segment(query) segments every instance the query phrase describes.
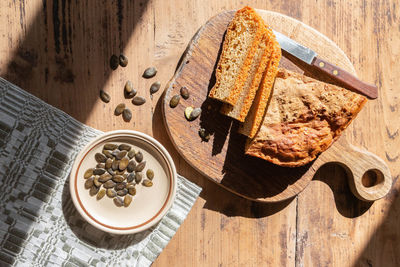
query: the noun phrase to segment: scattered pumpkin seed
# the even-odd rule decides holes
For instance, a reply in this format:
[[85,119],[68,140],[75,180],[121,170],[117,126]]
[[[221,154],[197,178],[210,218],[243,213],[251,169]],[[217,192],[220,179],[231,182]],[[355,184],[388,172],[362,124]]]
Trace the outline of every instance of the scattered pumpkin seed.
[[116,156],[117,159],[119,160],[126,156],[127,152],[128,151],[123,150],[119,152],[118,152]]
[[103,184],[103,187],[107,189],[112,188],[114,188],[116,184],[114,181],[110,180],[109,180]]
[[94,182],[94,177],[91,177],[86,180],[84,185],[86,189],[89,189],[93,186]]
[[99,163],[105,163],[107,158],[106,157],[106,156],[100,153],[96,153],[95,156],[95,160]]
[[154,177],[154,171],[151,169],[149,169],[146,171],[146,175],[148,179],[152,180]]
[[118,147],[118,149],[122,151],[123,150],[130,151],[131,150],[131,146],[126,144],[120,144]]
[[134,89],[133,86],[132,82],[128,80],[125,85],[124,88],[124,94],[126,98],[132,98],[137,95],[137,90]]
[[143,159],[143,155],[141,151],[139,151],[135,154],[135,158],[138,163],[140,163]]
[[119,58],[115,55],[113,54],[110,59],[110,66],[112,70],[116,70],[118,68],[119,64]]
[[111,188],[110,188],[106,190],[106,193],[109,198],[112,198],[116,196],[117,194],[115,190]]
[[135,105],[140,106],[138,105],[143,105],[146,101],[147,100],[143,97],[139,96],[135,96],[132,100],[132,103]]
[[136,172],[135,175],[135,180],[136,184],[140,183],[142,179],[142,173],[140,172]]
[[115,197],[113,200],[114,204],[118,207],[124,206],[123,205],[123,201],[121,197]]
[[174,95],[171,99],[169,104],[171,108],[175,108],[179,103],[180,99],[180,95]]
[[105,196],[106,192],[106,191],[103,187],[102,190],[101,188],[99,192],[98,192],[96,197],[98,201],[99,200],[101,199]]
[[140,172],[145,168],[146,162],[147,161],[143,161],[141,162],[136,166],[135,170],[136,172]]
[[184,86],[180,89],[180,93],[182,97],[182,98],[186,99],[185,100],[189,98],[189,94],[190,96],[188,89]]
[[99,190],[99,188],[93,185],[90,189],[89,192],[90,196],[93,196],[97,194]]
[[105,150],[113,150],[117,149],[118,145],[110,143],[108,143],[104,145],[103,148]]
[[154,184],[153,183],[151,180],[145,179],[142,184],[146,187],[150,187]]
[[190,117],[193,110],[193,107],[189,106],[187,107],[186,107],[185,111],[184,111],[186,119],[189,120],[190,120]]
[[127,171],[130,173],[134,171],[136,166],[136,164],[134,160],[131,160],[127,166]]
[[105,173],[106,172],[105,169],[100,168],[96,168],[95,170],[94,168],[93,174],[96,175],[101,175]]
[[188,120],[192,121],[196,119],[201,113],[202,112],[201,108],[194,108],[190,115],[190,119]]
[[161,84],[159,81],[157,81],[153,83],[150,88],[150,94],[154,94],[159,91]]
[[117,193],[118,196],[125,196],[128,192],[128,191],[125,187],[124,189],[118,190]]
[[132,159],[135,155],[135,151],[136,150],[133,149],[129,150],[128,155],[129,159]]
[[125,104],[123,103],[121,103],[117,105],[114,112],[114,115],[118,116],[121,115],[125,108]]
[[210,134],[203,128],[200,128],[199,131],[199,135],[203,141],[208,142],[210,138]]
[[97,176],[95,177],[93,182],[96,187],[100,187],[102,184],[103,183],[99,181],[99,177]]
[[103,102],[108,103],[110,102],[110,96],[105,91],[101,90],[100,91],[100,97]]
[[157,69],[154,67],[151,67],[147,68],[144,72],[142,76],[145,78],[151,78],[155,76],[157,72]]
[[114,182],[119,183],[123,182],[125,179],[123,176],[119,175],[114,175],[112,179]]
[[127,207],[131,204],[132,200],[132,197],[129,195],[125,195],[124,200],[124,206]]
[[93,177],[93,174],[94,168],[90,168],[86,170],[84,174],[84,178],[87,179],[91,177],[92,175]]
[[99,177],[99,182],[104,183],[108,181],[113,177],[112,175],[108,173],[105,173]]
[[123,110],[122,116],[125,122],[129,122],[131,120],[132,116],[131,110],[127,108]]
[[125,55],[121,53],[119,57],[119,64],[120,66],[125,67],[128,65],[128,59]]
[[107,172],[109,168],[110,169],[112,165],[113,160],[110,158],[108,158],[105,163],[105,167],[107,170]]

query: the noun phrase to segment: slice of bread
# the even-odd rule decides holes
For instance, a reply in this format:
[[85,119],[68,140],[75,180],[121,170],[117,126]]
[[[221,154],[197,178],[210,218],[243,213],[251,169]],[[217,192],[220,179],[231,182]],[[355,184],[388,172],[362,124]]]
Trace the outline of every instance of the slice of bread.
[[267,46],[270,39],[270,31],[265,30],[265,32],[256,52],[250,68],[249,73],[243,87],[243,89],[235,105],[224,104],[221,109],[221,113],[231,117],[244,123],[244,121],[248,113],[251,106],[262,77],[268,63],[271,52],[272,51],[268,51]]
[[271,37],[266,50],[266,53],[271,52],[269,59],[267,67],[263,76],[262,81],[260,85],[255,98],[248,113],[244,123],[239,127],[239,133],[243,134],[251,138],[255,136],[260,126],[263,119],[273,84],[278,71],[278,67],[281,57],[281,50],[279,44],[276,40],[276,38],[271,29],[267,28]]
[[209,97],[219,100],[232,105],[235,105],[243,89],[243,85],[247,78],[253,59],[263,35],[265,31],[264,23],[261,17],[251,7],[245,7],[242,9],[238,10],[229,25],[226,33],[222,51],[216,70],[216,83],[209,93]]

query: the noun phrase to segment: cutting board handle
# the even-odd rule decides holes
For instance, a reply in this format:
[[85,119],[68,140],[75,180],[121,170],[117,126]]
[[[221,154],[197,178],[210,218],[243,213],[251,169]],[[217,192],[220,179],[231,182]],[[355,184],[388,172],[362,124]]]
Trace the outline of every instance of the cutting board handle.
[[350,188],[354,195],[361,200],[366,201],[375,201],[387,195],[392,185],[392,179],[390,171],[386,163],[378,156],[364,149],[359,148],[349,144],[339,147],[342,148],[335,151],[335,159],[330,158],[330,162],[338,163],[340,165],[345,169],[347,174]]

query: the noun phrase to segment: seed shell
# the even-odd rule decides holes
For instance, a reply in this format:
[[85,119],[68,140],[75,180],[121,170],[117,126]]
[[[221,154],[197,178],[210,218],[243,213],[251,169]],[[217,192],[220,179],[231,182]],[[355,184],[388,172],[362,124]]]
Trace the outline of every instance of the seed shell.
[[157,81],[153,83],[150,88],[150,94],[154,94],[159,91],[161,84],[159,81]]
[[114,111],[114,115],[119,116],[124,111],[125,107],[126,107],[124,103],[121,103],[117,105]]
[[106,192],[106,193],[109,198],[112,198],[116,196],[117,194],[115,190],[110,188],[111,189],[107,189]]
[[110,62],[109,63],[112,70],[116,70],[118,68],[119,64],[119,60],[118,56],[117,56],[113,54],[110,59]]
[[180,99],[180,95],[174,95],[171,99],[169,104],[171,108],[175,108],[179,103]]
[[140,162],[136,167],[135,170],[136,172],[140,172],[144,169],[146,165],[146,161],[142,161],[144,162]]
[[99,192],[98,192],[96,197],[98,201],[99,200],[101,199],[105,196],[106,192],[106,191],[103,187],[102,190],[101,188]]
[[105,150],[115,150],[118,146],[116,144],[108,143],[104,145],[103,148]]
[[114,204],[118,207],[124,206],[123,205],[123,201],[121,197],[115,197],[113,200]]
[[92,175],[93,177],[93,174],[94,168],[90,168],[86,170],[84,174],[84,178],[87,179],[91,177]]
[[145,78],[151,78],[155,76],[157,72],[157,69],[154,67],[151,67],[147,68],[144,72],[142,76]]
[[142,184],[146,187],[150,187],[154,184],[153,183],[151,180],[145,179]]
[[135,158],[138,163],[140,163],[143,159],[143,153],[142,155],[141,151],[139,151],[135,154]]
[[146,171],[146,175],[148,179],[152,180],[154,177],[154,171],[151,169],[149,169]]
[[135,105],[140,106],[138,105],[143,105],[146,101],[147,100],[143,97],[139,96],[135,96],[132,100],[132,103]]
[[108,103],[110,102],[110,96],[105,91],[101,90],[100,91],[100,97],[103,102]]
[[189,98],[189,94],[190,96],[188,89],[184,86],[180,89],[180,93],[182,97],[182,98],[186,99],[185,100]]
[[124,200],[124,206],[127,207],[131,204],[132,200],[132,197],[129,195],[125,195]]
[[99,163],[105,163],[107,158],[106,157],[106,156],[100,153],[96,153],[95,156],[95,160]]
[[128,59],[124,54],[120,54],[119,59],[119,65],[123,67],[126,67],[128,64]]
[[132,117],[132,113],[131,110],[126,108],[126,109],[123,110],[122,116],[125,122],[129,122],[130,121]]

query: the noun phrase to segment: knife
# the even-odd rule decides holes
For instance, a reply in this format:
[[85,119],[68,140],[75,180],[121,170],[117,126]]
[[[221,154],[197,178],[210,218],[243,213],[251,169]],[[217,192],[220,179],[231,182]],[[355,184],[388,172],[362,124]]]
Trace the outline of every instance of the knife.
[[331,77],[343,83],[347,87],[357,92],[365,95],[372,99],[376,99],[378,95],[378,89],[375,85],[366,83],[360,80],[356,77],[348,72],[338,67],[333,64],[318,57],[316,52],[311,49],[304,46],[300,44],[279,32],[273,31],[280,45],[282,50],[284,50],[290,54],[306,63],[319,69]]

